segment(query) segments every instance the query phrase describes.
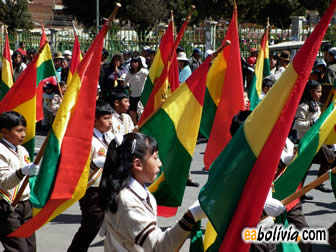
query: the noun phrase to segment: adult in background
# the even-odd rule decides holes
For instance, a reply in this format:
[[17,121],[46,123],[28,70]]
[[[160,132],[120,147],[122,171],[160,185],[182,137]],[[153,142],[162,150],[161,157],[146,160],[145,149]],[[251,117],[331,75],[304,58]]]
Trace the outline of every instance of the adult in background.
[[279,56],[278,59],[278,67],[275,72],[274,75],[275,79],[278,80],[286,69],[290,61],[290,52],[288,50],[284,50],[282,51],[281,51]]
[[68,59],[69,63],[71,61],[72,57],[72,52],[69,50],[65,50],[63,53],[64,58]]
[[201,64],[202,63],[201,58],[201,50],[198,48],[194,48],[192,54],[192,55],[190,59],[190,63],[191,69],[192,72],[196,70]]
[[34,48],[29,48],[27,51],[27,57],[26,64],[28,65],[32,60],[37,53],[36,49]]
[[54,56],[54,64],[56,72],[56,76],[59,82],[60,80],[61,82],[61,76],[62,66],[62,62],[64,59],[64,57],[61,52],[57,52]]
[[179,83],[182,83],[186,81],[187,79],[192,73],[191,69],[189,65],[190,64],[189,60],[186,56],[186,53],[184,52],[179,52],[177,56],[178,65],[179,71]]
[[27,56],[25,48],[25,42],[21,41],[20,43],[19,41],[19,46],[16,51],[20,52],[21,53],[23,62],[26,63],[26,56]]
[[325,60],[327,64],[327,68],[326,69],[323,77],[323,81],[329,84],[334,84],[336,77],[336,47],[333,47],[329,49],[327,54],[325,56]]

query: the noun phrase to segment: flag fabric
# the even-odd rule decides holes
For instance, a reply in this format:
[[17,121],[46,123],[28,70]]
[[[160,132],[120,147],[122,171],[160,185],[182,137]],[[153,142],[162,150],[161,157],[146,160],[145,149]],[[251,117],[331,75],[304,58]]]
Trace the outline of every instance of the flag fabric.
[[160,108],[139,130],[143,133],[155,137],[158,143],[159,148],[160,158],[163,164],[159,176],[149,188],[158,202],[158,215],[168,217],[176,215],[177,207],[181,205],[190,167],[192,156],[195,149],[199,128],[205,89],[205,83],[211,57],[208,57],[193,73],[163,104]]
[[[36,182],[32,192],[36,195],[39,190],[45,190],[45,193],[50,195],[42,209],[30,220],[24,224],[10,235],[16,237],[28,237],[36,230],[61,213],[82,197],[85,194],[87,186],[90,161],[90,154],[95,110],[97,87],[100,68],[100,62],[103,46],[104,38],[110,26],[105,24],[91,45],[87,53],[75,72],[53,124],[48,140],[47,147],[37,179],[42,179],[41,183]],[[49,184],[45,183],[47,179],[49,177]],[[34,198],[31,199],[36,203]]]
[[[291,242],[287,242],[289,243],[281,242],[283,243],[278,243],[276,246],[276,251],[279,252],[301,252],[301,251],[297,243]],[[289,224],[288,223],[287,216],[287,212],[285,211],[280,215],[276,217],[275,223],[283,225],[284,228],[288,228]]]
[[153,60],[150,70],[145,83],[144,89],[140,98],[143,105],[145,107],[150,96],[156,81],[160,76],[164,68],[168,61],[169,55],[174,45],[174,27],[173,20],[170,22],[166,31],[162,38],[158,49]]
[[75,38],[73,47],[71,63],[70,64],[67,80],[67,83],[70,83],[73,75],[76,71],[80,62],[82,59],[82,57],[79,43],[77,34],[75,34]]
[[203,233],[201,227],[201,221],[198,221],[193,227],[190,236],[190,245],[189,252],[202,252],[204,251],[203,242]]
[[[293,61],[266,96],[250,115],[233,137],[229,144],[211,166],[208,181],[199,194],[199,200],[202,208],[207,215],[217,233],[216,240],[207,251],[248,251],[250,244],[244,242],[241,238],[241,232],[246,227],[255,227],[259,221],[267,195],[270,189],[276,168],[300,100],[322,40],[330,22],[336,7],[336,0],[334,0],[317,26],[296,55]],[[226,189],[230,194],[225,193]]]
[[329,134],[333,129],[335,125],[336,119],[336,109],[335,102],[332,102],[327,108],[316,122],[312,126],[303,137],[300,141],[298,147],[298,152],[293,160],[284,171],[274,182],[274,188],[273,197],[280,200],[284,199],[296,191],[309,167],[314,157],[324,143]]
[[14,81],[13,80],[13,70],[10,52],[9,42],[8,38],[8,34],[6,31],[6,37],[5,44],[3,52],[2,65],[1,79],[0,86],[0,101],[1,101],[8,91],[13,85]]
[[0,113],[12,110],[18,112],[24,116],[27,122],[26,133],[24,144],[30,155],[32,161],[34,156],[35,136],[36,105],[36,88],[41,80],[54,75],[54,70],[50,48],[48,43],[46,43],[38,55],[36,55],[32,61],[20,75],[13,86],[7,93],[0,103]]
[[[224,38],[223,43],[227,40],[231,41],[231,47],[225,47],[222,52],[215,58],[211,66],[207,77],[206,90],[204,101],[204,108],[202,113],[202,117],[200,129],[201,133],[208,139],[215,119],[217,108],[219,105],[221,98],[227,98],[227,102],[223,101],[221,105],[224,106],[228,106],[233,105],[232,111],[227,107],[228,114],[223,116],[228,118],[222,118],[222,120],[228,120],[230,124],[234,113],[239,113],[241,99],[243,95],[243,87],[240,58],[239,39],[237,29],[237,8],[234,8],[233,14],[228,29]],[[225,139],[223,144],[227,144],[230,137],[225,129]],[[239,109],[237,111],[237,106],[236,101],[239,105]],[[221,120],[219,113],[217,120]],[[209,164],[205,166],[209,169]],[[230,59],[230,65],[228,63]]]
[[[220,58],[211,66],[207,81],[207,87],[209,92],[215,85],[215,90],[220,87],[222,87],[220,98],[217,109],[215,109],[215,118],[210,122],[211,118],[207,118],[208,124],[212,123],[211,131],[204,155],[204,162],[207,171],[212,163],[225,147],[231,139],[230,127],[233,118],[239,111],[244,109],[244,95],[240,54],[240,53],[237,18],[237,9],[234,7],[233,15],[223,43],[228,39],[231,41],[231,45],[224,48],[222,53],[215,58]],[[215,107],[213,102],[209,108],[205,107],[202,116],[209,112],[209,114],[205,117],[210,116],[212,117],[211,113]],[[211,99],[207,95],[205,99]],[[224,71],[225,64],[227,64],[226,68]],[[221,65],[217,65],[218,61]]]
[[150,94],[146,103],[146,105],[138,123],[138,125],[142,125],[161,105],[171,94],[171,93],[175,91],[179,85],[179,76],[178,65],[176,55],[176,49],[180,42],[183,36],[185,30],[190,20],[190,17],[188,17],[182,26],[180,30],[168,56],[168,58],[160,75],[155,81]]
[[252,75],[252,77],[250,83],[249,97],[250,103],[250,110],[252,110],[259,104],[261,92],[262,92],[262,82],[264,77],[270,75],[269,53],[268,47],[269,27],[268,25],[264,34],[261,42],[261,46],[259,51],[255,68],[255,70]]
[[[42,100],[43,94],[43,82],[42,82],[37,85],[36,98],[36,121],[38,121],[42,120],[44,116],[43,113],[43,98]],[[42,22],[41,23],[42,34],[41,36],[39,48],[42,48],[46,42],[47,44],[48,42]],[[55,73],[54,72],[53,76],[57,75]],[[55,72],[55,70],[53,71]]]

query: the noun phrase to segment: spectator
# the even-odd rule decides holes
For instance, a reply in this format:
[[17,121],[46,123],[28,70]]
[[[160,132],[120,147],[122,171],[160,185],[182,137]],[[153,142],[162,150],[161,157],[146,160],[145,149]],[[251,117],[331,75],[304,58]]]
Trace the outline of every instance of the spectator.
[[290,61],[290,52],[287,50],[282,50],[278,58],[278,66],[277,70],[276,70],[274,75],[276,80],[278,80],[286,69]]
[[197,48],[194,48],[192,54],[191,59],[190,57],[190,62],[191,70],[192,72],[196,70],[201,64],[202,63],[201,58],[201,50]]
[[29,48],[27,51],[27,58],[26,63],[27,65],[32,61],[34,57],[37,53],[36,49],[32,48]]
[[26,65],[23,61],[23,57],[21,53],[19,51],[15,51],[12,56],[13,66],[13,73],[14,81],[16,81],[21,73],[24,71],[27,66]]
[[189,65],[189,61],[184,52],[179,52],[177,56],[178,65],[179,71],[179,83],[182,83],[186,81],[187,79],[192,73],[191,69]]

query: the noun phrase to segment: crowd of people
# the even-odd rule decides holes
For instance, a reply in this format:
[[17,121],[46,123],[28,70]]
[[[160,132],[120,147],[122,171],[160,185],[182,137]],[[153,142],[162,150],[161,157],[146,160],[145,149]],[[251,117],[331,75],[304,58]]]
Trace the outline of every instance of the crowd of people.
[[[137,132],[137,122],[143,110],[140,98],[156,52],[148,47],[144,47],[141,53],[125,51],[113,54],[108,63],[109,52],[104,49],[101,60],[94,129],[91,147],[91,163],[87,190],[85,196],[79,201],[82,217],[80,226],[67,251],[86,251],[100,230],[105,239],[105,251],[174,251],[181,246],[189,234],[194,224],[206,216],[196,200],[176,225],[163,231],[156,224],[156,202],[146,186],[154,181],[160,170],[161,164],[156,140]],[[33,176],[38,174],[39,167],[29,161],[27,151],[21,146],[25,135],[26,120],[19,113],[11,111],[0,115],[0,184],[0,240],[7,251],[36,251],[35,235],[28,238],[14,238],[6,236],[32,217],[32,207],[29,201],[29,186],[25,191],[16,208],[10,208],[17,187],[22,183],[22,178],[27,175]],[[295,117],[292,130],[279,161],[279,168],[275,176],[279,176],[295,156],[295,145],[321,115],[322,103],[326,101],[322,94],[325,83],[333,84],[336,78],[336,47],[324,46],[324,58],[318,58],[315,63]],[[42,124],[43,130],[49,130],[66,91],[66,86],[72,54],[69,50],[54,53],[54,64],[57,76],[43,80],[43,108],[44,118]],[[275,83],[286,69],[291,60],[289,51],[285,50],[278,53],[273,53],[270,57],[271,74],[263,79],[260,100],[264,98]],[[179,82],[183,83],[200,65],[203,58],[213,53],[210,49],[203,55],[200,49],[194,48],[190,59],[181,47],[176,50],[179,73]],[[233,118],[230,133],[234,134],[250,113],[247,91],[250,79],[248,72],[252,72],[257,60],[257,50],[252,48],[251,54],[246,60],[242,59],[245,89],[245,109]],[[32,49],[26,50],[23,42],[12,55],[14,79],[16,80],[29,63],[36,52]],[[312,161],[320,164],[319,176],[336,164],[336,147],[323,145]],[[302,212],[302,206],[299,200],[288,206],[288,221],[300,229],[309,227]],[[264,205],[264,214],[273,217],[280,215],[286,208],[282,203],[272,197],[272,187]],[[273,251],[273,246],[253,245],[250,251]],[[333,191],[322,183],[317,189],[327,193]],[[311,244],[299,244],[302,251],[311,251]],[[267,225],[273,225],[273,218],[266,218],[263,223]],[[187,182],[188,186],[199,186],[189,178]],[[302,199],[307,200],[314,199],[307,193]],[[246,66],[251,69],[244,72]]]

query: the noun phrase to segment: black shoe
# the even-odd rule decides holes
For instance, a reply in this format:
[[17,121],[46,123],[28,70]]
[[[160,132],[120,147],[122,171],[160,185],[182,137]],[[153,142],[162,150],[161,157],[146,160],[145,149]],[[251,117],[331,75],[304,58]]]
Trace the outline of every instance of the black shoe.
[[304,194],[303,197],[302,195],[300,199],[303,200],[313,200],[314,198],[311,194],[307,193],[308,194]]
[[199,183],[196,182],[191,180],[192,179],[188,179],[186,185],[188,186],[195,187],[199,187]]
[[325,185],[323,184],[321,184],[314,189],[316,189],[322,191],[320,192],[324,192],[329,193],[333,191],[333,190],[329,188]]

